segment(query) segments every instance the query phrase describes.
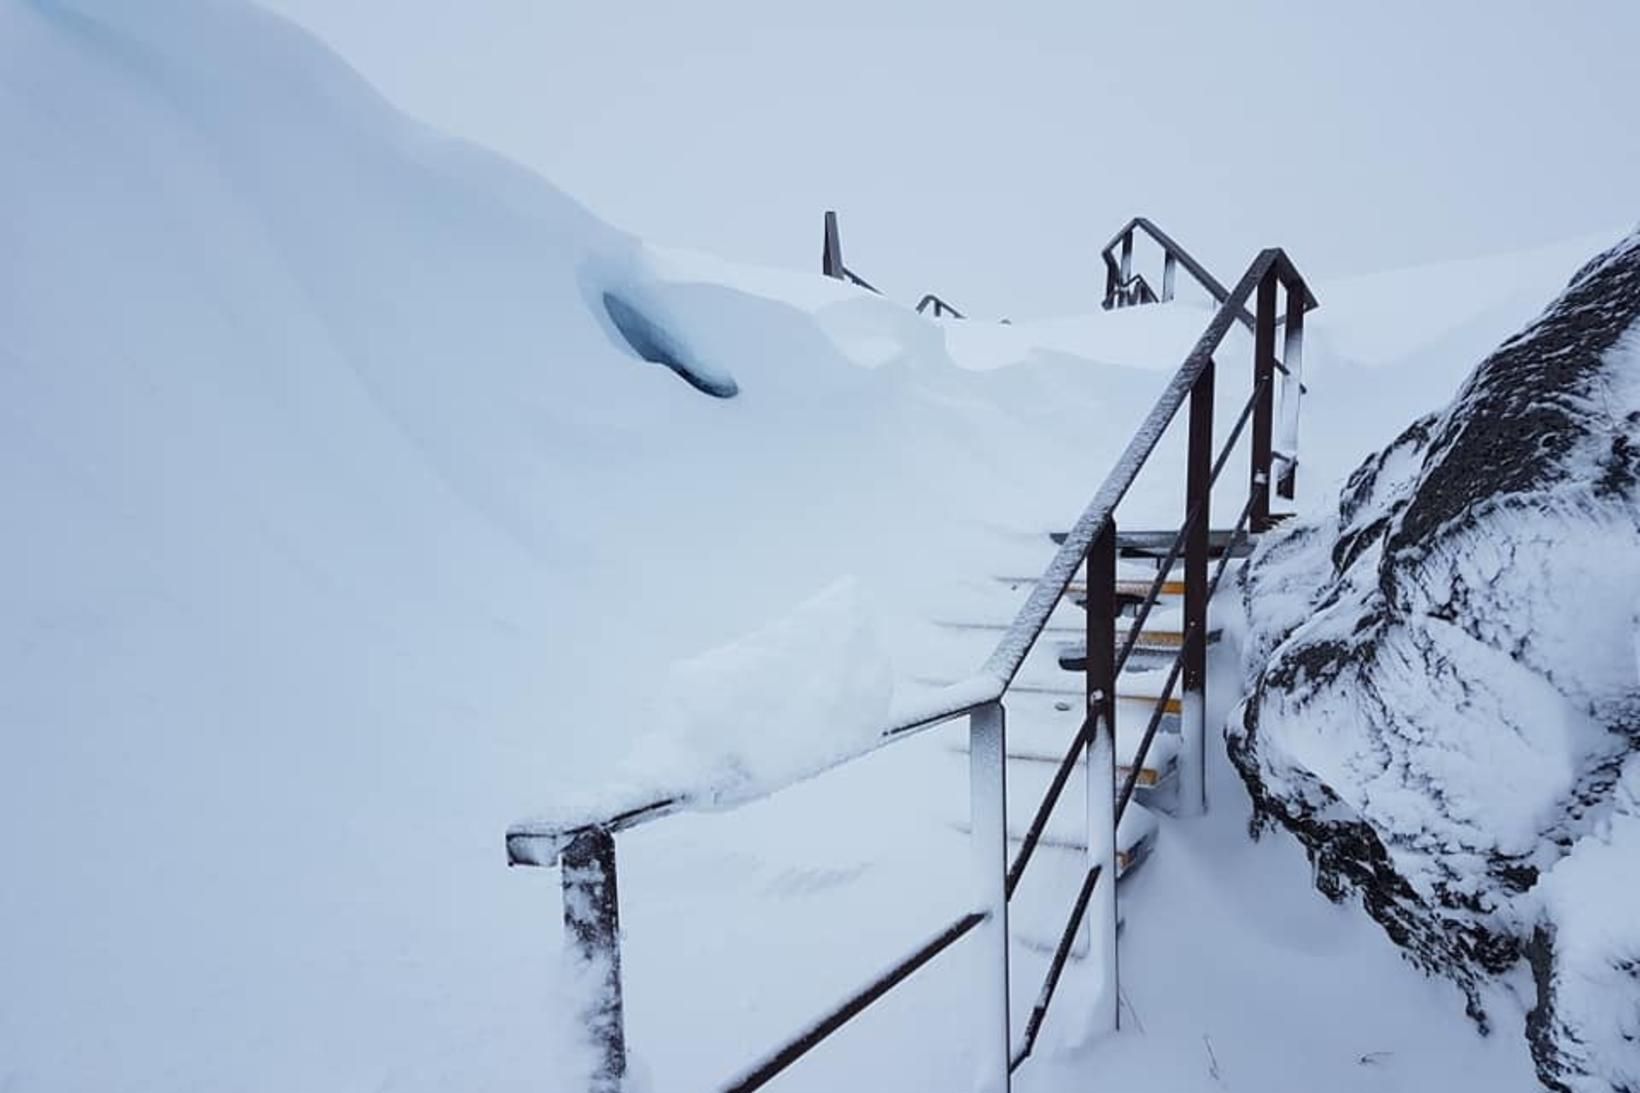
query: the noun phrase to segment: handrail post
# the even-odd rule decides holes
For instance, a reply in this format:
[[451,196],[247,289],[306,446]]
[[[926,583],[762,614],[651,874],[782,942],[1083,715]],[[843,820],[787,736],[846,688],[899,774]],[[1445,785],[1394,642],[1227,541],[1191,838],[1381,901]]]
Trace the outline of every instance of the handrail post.
[[976,929],[977,990],[976,1089],[979,1093],[1008,1093],[1010,1086],[1009,936],[1006,879],[1008,872],[1005,740],[1005,710],[999,702],[972,711],[969,721],[970,789],[970,833],[975,909],[986,913],[986,921]]
[[588,1093],[621,1093],[626,1065],[620,961],[615,849],[613,835],[602,828],[590,828],[577,835],[561,853],[561,878],[565,935],[580,973],[588,980],[588,994],[580,1015],[595,1052],[595,1062],[588,1081]]
[[1273,385],[1277,278],[1277,269],[1273,263],[1258,284],[1255,318],[1254,390],[1260,392],[1256,398],[1252,424],[1250,486],[1252,505],[1249,529],[1256,534],[1268,530],[1272,525],[1270,510],[1274,383]]
[[1129,284],[1132,278],[1132,266],[1134,239],[1131,229],[1123,235],[1122,241],[1120,263],[1120,280],[1122,287],[1121,307],[1133,302],[1129,296],[1130,291]]
[[1279,436],[1276,446],[1282,464],[1277,483],[1278,496],[1291,501],[1295,496],[1300,407],[1303,388],[1302,375],[1303,333],[1306,298],[1304,286],[1287,283],[1286,288],[1286,312],[1282,360],[1285,370],[1281,383],[1281,418]]
[[824,215],[824,232],[822,262],[822,275],[842,281],[845,277],[840,242],[837,215],[834,210],[827,210]]
[[1185,534],[1184,563],[1184,639],[1181,714],[1180,812],[1198,815],[1206,811],[1206,739],[1205,702],[1209,528],[1211,516],[1211,491],[1215,365],[1211,357],[1193,386],[1190,398],[1185,512],[1191,522]]
[[1113,516],[1090,544],[1087,560],[1087,587],[1085,692],[1087,713],[1098,720],[1085,748],[1088,869],[1100,871],[1088,911],[1090,954],[1100,979],[1099,992],[1089,1016],[1090,1034],[1113,1031],[1119,1028],[1117,928],[1117,849],[1115,803],[1117,788],[1115,669],[1117,612],[1116,587],[1117,533]]
[[1169,250],[1165,254],[1164,261],[1161,300],[1167,302],[1173,300],[1175,294],[1177,265],[1177,259],[1173,251]]

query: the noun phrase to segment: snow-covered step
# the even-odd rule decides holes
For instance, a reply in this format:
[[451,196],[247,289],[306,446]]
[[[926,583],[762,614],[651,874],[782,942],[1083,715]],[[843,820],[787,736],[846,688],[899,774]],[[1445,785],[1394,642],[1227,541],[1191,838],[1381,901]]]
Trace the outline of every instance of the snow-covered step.
[[[1020,695],[1010,701],[1006,736],[1007,756],[1011,761],[1046,764],[1050,772],[1060,763],[1080,727],[1080,706],[1058,700],[1050,705],[1041,701],[1042,696]],[[1167,719],[1153,739],[1136,784],[1146,789],[1160,786],[1174,774],[1179,748],[1176,719]],[[1133,764],[1147,724],[1150,706],[1142,716],[1124,716],[1120,708],[1117,717],[1117,756],[1121,777],[1125,778]],[[967,754],[968,742],[965,733],[948,737],[950,751]],[[1137,714],[1139,707],[1129,707]]]
[[[1052,686],[1018,683],[1011,687],[1004,704],[1009,707],[1021,697],[1030,696],[1051,698],[1078,706],[1083,701],[1083,690],[1071,676],[1066,685]],[[1156,707],[1156,699],[1139,696],[1129,697],[1118,695],[1115,713],[1118,725],[1137,719],[1141,725],[1147,724]],[[1175,697],[1168,700],[1164,714],[1163,726],[1172,730],[1183,704]]]
[[[1147,574],[1136,574],[1124,577],[1120,575],[1115,583],[1115,594],[1121,598],[1142,600],[1148,596],[1155,583],[1155,575],[1153,571]],[[1185,582],[1182,570],[1177,570],[1163,580],[1159,593],[1161,597],[1182,597],[1185,590]],[[1024,589],[1034,586],[1038,581],[1034,578],[1001,576],[995,579],[1012,590]],[[1086,598],[1087,586],[1084,578],[1078,577],[1067,585],[1064,594],[1081,602]]]
[[[1032,953],[1051,954],[1056,948],[1085,876],[1088,865],[1086,851],[1043,844],[1038,847],[1009,905],[1010,935],[1015,944]],[[1141,864],[1154,841],[1136,847],[1128,865],[1120,867],[1119,880]],[[1070,955],[1074,959],[1085,958],[1088,948],[1088,934],[1085,924],[1075,937]],[[1118,929],[1125,912],[1123,902],[1118,903]],[[1034,1002],[1034,988],[1030,1001]]]
[[[1117,544],[1119,557],[1128,559],[1135,558],[1162,559],[1170,551],[1177,536],[1177,529],[1118,531]],[[1232,533],[1227,530],[1211,530],[1208,534],[1209,557],[1221,557],[1229,545]],[[1242,558],[1251,553],[1256,541],[1256,536],[1245,533],[1230,554],[1235,558]],[[1065,532],[1051,532],[1049,538],[1057,544],[1063,544],[1066,538]]]
[[[1134,655],[1143,655],[1153,660],[1157,654],[1175,653],[1183,646],[1183,625],[1182,612],[1168,610],[1163,607],[1153,611],[1143,624],[1134,647]],[[1085,643],[1080,641],[1068,641],[1060,644],[1057,649],[1058,666],[1068,671],[1083,671],[1086,662]],[[1132,625],[1125,620],[1118,620],[1116,638],[1118,649],[1126,642],[1132,631]],[[1219,642],[1223,631],[1210,623],[1207,638],[1209,645]]]
[[[1028,831],[1055,773],[1054,764],[1016,760],[1009,763],[1007,769],[1008,798],[1007,803],[1009,841],[1018,844]],[[1086,777],[1084,764],[1078,764],[1072,771],[1044,828],[1041,841],[1046,845],[1086,849]],[[1118,852],[1136,851],[1142,841],[1153,833],[1154,816],[1134,802],[1123,816]],[[960,813],[949,816],[952,826],[964,831],[969,830],[965,802]]]

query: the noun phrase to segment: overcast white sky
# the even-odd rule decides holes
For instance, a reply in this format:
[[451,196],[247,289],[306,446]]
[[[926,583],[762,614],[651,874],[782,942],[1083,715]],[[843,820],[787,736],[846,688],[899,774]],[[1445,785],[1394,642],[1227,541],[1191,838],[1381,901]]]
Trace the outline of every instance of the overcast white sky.
[[1283,244],[1308,271],[1331,275],[1522,247],[1640,221],[1640,0],[1491,0],[1392,2],[948,2],[708,0],[582,3],[548,0],[264,0],[321,35],[391,99],[429,122],[493,147],[545,174],[615,223],[654,240],[782,266],[817,266],[821,210],[839,208],[849,264],[898,296],[933,288],[977,313],[1028,315],[1088,310],[1101,289],[1095,251],[1126,216],[1153,216],[1229,281],[1261,245]]

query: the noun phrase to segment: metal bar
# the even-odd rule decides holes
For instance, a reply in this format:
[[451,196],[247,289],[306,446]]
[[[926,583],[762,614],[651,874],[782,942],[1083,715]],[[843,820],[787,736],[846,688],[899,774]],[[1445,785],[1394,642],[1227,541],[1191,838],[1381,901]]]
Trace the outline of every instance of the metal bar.
[[824,226],[822,264],[822,275],[839,280],[844,279],[844,268],[840,243],[837,215],[834,210],[827,210],[824,215]]
[[998,694],[1011,682],[1078,569],[1095,534],[1123,498],[1206,365],[1265,272],[1270,269],[1279,251],[1266,250],[1255,260],[1197,342],[1188,357],[1129,442],[1120,458],[1074,526],[1066,533],[1062,545],[979,673],[999,681]]
[[930,307],[933,308],[934,316],[939,319],[945,312],[958,319],[967,318],[963,313],[935,294],[929,293],[923,296],[914,309],[920,314]]
[[1255,403],[1250,464],[1250,495],[1258,499],[1251,517],[1251,529],[1255,534],[1270,528],[1268,484],[1271,468],[1273,409],[1272,400],[1273,392],[1268,385],[1274,368],[1276,273],[1273,264],[1260,279],[1257,292],[1253,389],[1263,392]]
[[985,913],[975,911],[957,920],[904,959],[789,1042],[724,1087],[724,1093],[748,1093],[761,1087],[798,1060],[853,1018],[985,920]]
[[862,278],[846,267],[842,267],[842,272],[843,276],[848,282],[865,289],[877,295],[882,295],[881,291],[869,282]]
[[[1184,617],[1185,629],[1183,691],[1181,706],[1182,759],[1180,789],[1181,810],[1187,814],[1206,811],[1205,681],[1208,561],[1207,520],[1187,520],[1185,560]],[[1191,394],[1186,484],[1187,512],[1191,518],[1204,507],[1210,509],[1212,481],[1212,444],[1215,368],[1210,365],[1202,374]]]
[[1232,452],[1264,391],[1264,386],[1257,386],[1252,392],[1213,465],[1209,481],[1209,490],[1216,483],[1220,473],[1231,456]]
[[1132,279],[1133,241],[1133,233],[1130,229],[1122,238],[1120,264],[1120,279],[1124,287],[1130,285]]
[[975,710],[970,716],[970,839],[975,906],[987,915],[977,939],[976,1015],[976,1089],[982,1093],[1007,1093],[1010,1082],[1008,1063],[1010,1047],[1008,891],[1005,712],[1000,702]]
[[1305,297],[1289,283],[1286,288],[1286,307],[1282,359],[1285,366],[1281,383],[1281,424],[1277,447],[1280,451],[1282,464],[1276,487],[1278,495],[1289,501],[1295,498],[1300,406],[1303,389],[1302,372]]
[[1084,757],[1084,750],[1097,719],[1091,713],[1085,717],[1066,754],[1057,767],[1053,779],[1040,802],[1031,824],[1025,833],[1020,849],[1009,871],[1006,886],[1006,894],[1011,899],[1042,836],[1049,818],[1074,768]]
[[1114,671],[1118,677],[1125,668],[1143,632],[1143,625],[1158,601],[1169,572],[1182,547],[1185,529],[1181,528],[1164,558],[1158,563],[1156,575],[1143,601],[1136,610],[1122,646],[1116,658]]
[[[1150,747],[1166,711],[1166,705],[1179,678],[1184,661],[1184,649],[1181,645],[1179,652],[1175,654],[1169,674],[1157,699],[1150,718],[1120,791],[1116,794],[1115,819],[1118,825],[1132,797]],[[1187,642],[1190,636],[1187,632],[1185,636]]]
[[[1198,282],[1218,304],[1224,304],[1230,295],[1226,288],[1187,251],[1151,221],[1143,217],[1135,217],[1112,237],[1103,250],[1108,265],[1114,266],[1115,260],[1112,254],[1122,238],[1137,229],[1146,233],[1168,254],[1175,255],[1178,261]],[[1235,318],[1250,330],[1254,324],[1253,316],[1242,307],[1238,307]]]
[[[1116,685],[1115,656],[1117,531],[1115,520],[1110,518],[1088,549],[1087,574],[1085,698],[1087,712],[1099,722],[1086,743],[1086,816],[1089,871],[1101,871],[1111,878],[1117,877],[1116,796]],[[1089,1017],[1093,1032],[1118,1028],[1117,994],[1119,978],[1116,938],[1117,920],[1116,885],[1112,882],[1099,891],[1089,919],[1090,952],[1101,977],[1101,992]]]
[[1169,250],[1165,252],[1164,260],[1161,299],[1165,302],[1173,300],[1175,295],[1177,266],[1179,261],[1173,251]]
[[620,1093],[626,1067],[620,963],[617,884],[614,839],[608,831],[596,828],[583,831],[562,851],[561,878],[565,938],[590,987],[579,1016],[594,1050],[594,1066],[587,1079],[590,1093]]
[[1221,556],[1208,589],[1207,596],[1210,602],[1222,578],[1227,569],[1234,547],[1243,537],[1244,530],[1255,507],[1257,496],[1250,496],[1245,504],[1231,533],[1225,551]]
[[1016,1070],[1031,1054],[1064,968],[1085,915],[1090,899],[1102,874],[1097,867],[1087,872],[1054,953],[1037,1000],[1028,1018],[1020,1046],[1015,1052],[1010,1064],[1010,1070]]

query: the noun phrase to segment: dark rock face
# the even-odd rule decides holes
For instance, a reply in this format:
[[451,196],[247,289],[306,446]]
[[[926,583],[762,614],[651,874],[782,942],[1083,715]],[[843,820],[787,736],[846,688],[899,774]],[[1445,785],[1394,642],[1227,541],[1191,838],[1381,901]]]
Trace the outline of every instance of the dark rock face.
[[1286,827],[1307,847],[1320,889],[1336,900],[1354,895],[1417,965],[1458,982],[1483,1030],[1502,1018],[1486,1009],[1493,978],[1526,964],[1538,995],[1525,1026],[1543,1084],[1561,1090],[1640,1091],[1640,431],[1640,237],[1638,233],[1585,267],[1539,319],[1480,364],[1445,411],[1421,420],[1354,472],[1333,511],[1269,538],[1250,562],[1242,586],[1248,621],[1249,698],[1229,738],[1230,753],[1255,802],[1255,825]]

